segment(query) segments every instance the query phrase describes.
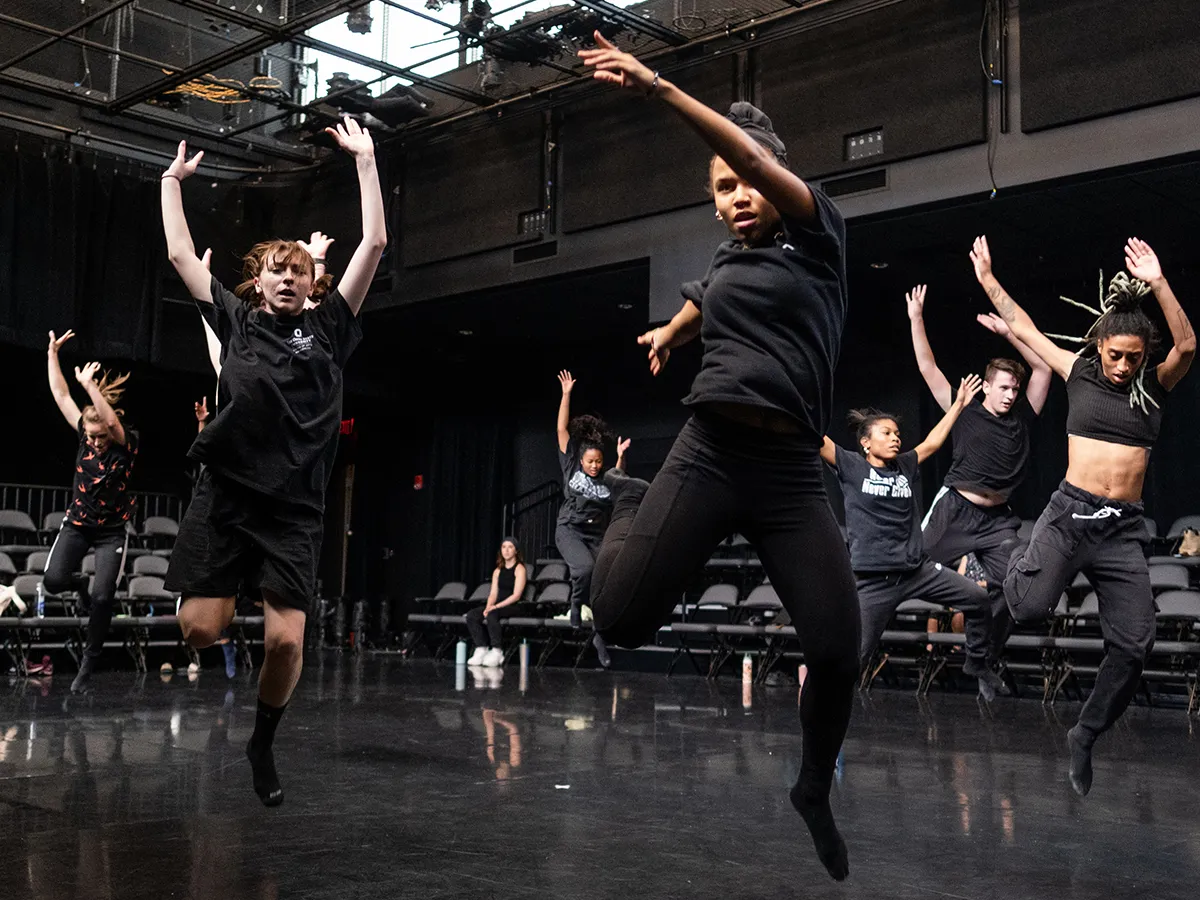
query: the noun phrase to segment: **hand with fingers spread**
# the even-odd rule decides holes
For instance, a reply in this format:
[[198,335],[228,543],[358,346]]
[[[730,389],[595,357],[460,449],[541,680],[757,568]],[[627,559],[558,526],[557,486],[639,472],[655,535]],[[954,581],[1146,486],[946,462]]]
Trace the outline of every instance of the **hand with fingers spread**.
[[618,437],[617,440],[617,446],[618,458],[623,457],[625,453],[631,445],[631,439]]
[[977,322],[991,332],[1007,339],[1011,337],[1011,330],[1007,322],[998,315],[994,313],[982,314],[976,316]]
[[992,260],[986,236],[980,236],[975,239],[970,257],[973,264],[977,280],[982,284],[985,280],[992,275]]
[[927,291],[927,286],[922,284],[916,286],[910,291],[906,293],[906,303],[907,313],[910,321],[916,321],[923,318],[923,309]]
[[1157,282],[1162,280],[1163,275],[1160,263],[1155,253],[1147,243],[1135,237],[1128,239],[1125,249],[1126,265],[1130,275],[1153,286]]
[[181,141],[178,146],[176,157],[163,173],[163,178],[172,177],[181,181],[194,174],[205,152],[200,150],[189,161],[186,157],[187,146],[185,141]]
[[638,337],[637,344],[649,347],[648,356],[652,376],[657,376],[668,362],[670,355],[670,349],[662,344],[662,328],[655,328]]
[[983,384],[982,379],[978,376],[973,374],[963,378],[960,383],[955,399],[955,405],[959,411],[965,409],[979,392]]
[[296,242],[311,255],[316,260],[325,260],[330,245],[336,240],[319,231],[313,231],[308,241],[300,240]]
[[96,375],[100,369],[100,363],[95,361],[87,363],[83,368],[75,367],[75,376],[80,385],[86,388],[93,383]]
[[49,331],[49,337],[48,354],[56,357],[60,347],[75,336],[73,330],[69,330],[60,337],[56,337],[55,331]]
[[339,147],[358,159],[373,159],[374,153],[374,143],[367,130],[361,127],[357,121],[347,114],[336,128],[328,127],[324,131],[335,140]]
[[594,33],[596,48],[579,51],[578,55],[586,66],[593,67],[593,79],[638,92],[648,96],[655,91],[657,75],[631,54],[621,51],[598,31]]
[[569,371],[563,370],[557,375],[562,388],[562,392],[565,396],[571,393],[575,384],[575,380]]

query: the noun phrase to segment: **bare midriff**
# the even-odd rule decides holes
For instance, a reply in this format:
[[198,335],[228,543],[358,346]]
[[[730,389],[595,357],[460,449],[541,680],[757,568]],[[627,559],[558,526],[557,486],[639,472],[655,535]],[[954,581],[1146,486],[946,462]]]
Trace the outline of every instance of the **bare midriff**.
[[1000,492],[983,490],[973,490],[959,487],[953,489],[973,505],[986,508],[999,506],[1008,502],[1008,495]]
[[1069,462],[1065,480],[1070,484],[1095,495],[1123,502],[1139,502],[1142,497],[1145,474],[1150,454],[1149,448],[1124,445],[1071,434],[1069,438]]

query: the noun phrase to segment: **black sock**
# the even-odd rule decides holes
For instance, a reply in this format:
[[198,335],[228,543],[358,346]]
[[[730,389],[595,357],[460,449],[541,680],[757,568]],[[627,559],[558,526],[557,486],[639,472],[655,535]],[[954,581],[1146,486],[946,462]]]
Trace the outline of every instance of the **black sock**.
[[1070,753],[1070,763],[1069,776],[1073,789],[1081,796],[1086,796],[1090,790],[1093,778],[1092,761],[1092,742],[1087,739],[1087,734],[1077,725],[1068,731],[1068,745]]
[[819,859],[835,880],[842,881],[849,875],[847,848],[834,820],[829,802],[831,780],[802,772],[790,794],[790,800],[810,831]]
[[279,783],[274,761],[272,747],[276,729],[286,707],[274,707],[258,699],[255,728],[245,751],[252,768],[254,790],[266,806],[276,806],[283,802],[283,792]]

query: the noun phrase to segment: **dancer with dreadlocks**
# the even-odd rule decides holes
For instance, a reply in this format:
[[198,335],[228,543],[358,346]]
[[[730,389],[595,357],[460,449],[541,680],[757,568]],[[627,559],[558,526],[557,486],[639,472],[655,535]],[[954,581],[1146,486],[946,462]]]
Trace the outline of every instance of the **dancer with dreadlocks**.
[[[571,580],[570,623],[577,628],[582,625],[582,605],[588,601],[595,561],[612,509],[611,492],[601,477],[604,467],[603,445],[609,432],[608,424],[594,416],[585,415],[570,419],[570,402],[575,380],[569,371],[563,370],[558,375],[562,391],[557,420],[557,437],[564,498],[558,517],[555,535],[556,546],[569,567]],[[592,640],[602,667],[608,668],[611,662],[606,643],[599,633],[594,633]],[[617,438],[618,457],[614,468],[624,471],[624,454],[631,442]]]
[[693,412],[652,484],[614,476],[614,513],[597,561],[591,598],[597,627],[605,637],[630,647],[650,641],[722,538],[741,532],[758,548],[764,569],[796,627],[809,672],[801,699],[802,763],[789,799],[808,829],[821,862],[836,881],[849,875],[848,853],[829,804],[835,766],[849,722],[858,673],[859,610],[848,553],[829,504],[819,452],[832,408],[832,384],[848,308],[843,217],[826,195],[788,169],[787,149],[765,114],[747,102],[734,103],[727,116],[713,110],[596,34],[597,49],[580,52],[596,79],[653,98],[679,116],[713,151],[707,172],[716,212],[731,237],[717,248],[705,279],[684,285],[685,304],[672,321],[641,336],[654,375],[661,370],[671,349],[701,337],[703,361],[686,402]]
[[[47,561],[43,582],[48,593],[76,590],[89,617],[87,642],[78,673],[71,686],[72,694],[85,691],[111,625],[117,583],[120,577],[126,545],[126,527],[134,510],[134,496],[127,490],[138,450],[138,434],[122,422],[123,410],[114,407],[123,392],[129,374],[113,376],[106,372],[96,380],[101,365],[94,361],[74,370],[76,379],[92,401],[80,411],[73,398],[57,357],[60,349],[75,333],[69,330],[59,338],[50,331],[48,350],[48,379],[56,404],[79,439],[71,501]],[[89,591],[89,576],[76,574],[84,557],[90,551],[95,555],[95,577]]]
[[[1004,592],[1014,619],[1020,623],[1047,618],[1078,571],[1082,571],[1097,590],[1105,651],[1094,686],[1075,726],[1068,731],[1071,785],[1078,794],[1087,795],[1092,782],[1092,747],[1097,738],[1114,724],[1131,701],[1155,635],[1155,611],[1143,545],[1147,534],[1143,518],[1142,491],[1151,448],[1158,434],[1167,393],[1185,376],[1197,344],[1191,324],[1163,275],[1155,253],[1146,242],[1131,237],[1124,249],[1129,276],[1122,272],[1112,279],[1079,355],[1061,348],[1037,328],[1027,313],[1004,290],[992,273],[992,261],[986,238],[979,237],[971,253],[977,279],[1016,337],[1036,351],[1067,384],[1069,455],[1067,474],[1033,529],[1028,546],[1013,553]],[[1143,297],[1152,292],[1169,324],[1173,345],[1165,360],[1154,368],[1147,363],[1156,337],[1154,325],[1140,307]]]

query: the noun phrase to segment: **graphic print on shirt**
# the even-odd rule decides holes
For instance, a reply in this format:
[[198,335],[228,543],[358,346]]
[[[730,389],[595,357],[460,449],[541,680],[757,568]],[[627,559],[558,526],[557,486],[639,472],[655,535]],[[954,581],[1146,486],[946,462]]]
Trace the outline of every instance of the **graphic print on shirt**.
[[882,475],[872,468],[867,477],[863,479],[861,491],[865,495],[899,499],[908,499],[912,497],[912,489],[908,478],[902,474],[888,476]]
[[286,339],[286,342],[292,350],[294,354],[304,353],[312,349],[314,338],[312,335],[305,335],[302,328],[296,327],[291,336]]
[[581,469],[575,473],[568,484],[569,490],[582,495],[590,499],[604,501],[608,500],[611,495],[610,489],[602,483],[588,477]]

